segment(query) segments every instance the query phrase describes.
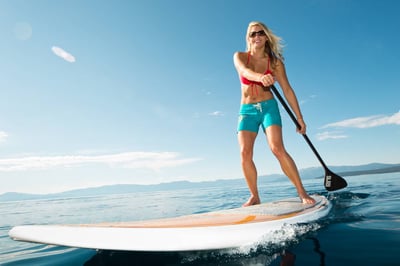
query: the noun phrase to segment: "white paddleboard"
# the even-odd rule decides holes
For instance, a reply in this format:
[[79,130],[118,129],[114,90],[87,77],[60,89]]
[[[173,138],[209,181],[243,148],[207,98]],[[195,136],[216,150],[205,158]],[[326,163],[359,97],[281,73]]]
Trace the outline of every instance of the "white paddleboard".
[[298,198],[293,198],[252,206],[184,216],[173,218],[128,222],[68,225],[30,225],[16,226],[10,230],[9,235],[14,240],[56,245],[83,248],[106,250],[145,251],[183,251],[206,250],[234,248],[250,245],[259,241],[268,234],[280,229],[285,225],[310,222],[315,221],[327,215],[331,208],[330,202],[323,196],[314,195],[315,204],[302,204]]

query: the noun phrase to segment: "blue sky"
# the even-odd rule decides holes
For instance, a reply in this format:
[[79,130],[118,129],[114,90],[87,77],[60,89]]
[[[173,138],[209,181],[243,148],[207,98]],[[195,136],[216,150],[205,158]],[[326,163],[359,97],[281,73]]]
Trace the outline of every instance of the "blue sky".
[[[97,1],[1,0],[0,5],[1,58],[0,63],[0,193],[12,191],[38,193],[58,192],[70,189],[111,184],[150,184],[180,180],[196,181],[242,178],[236,134],[236,126],[240,97],[240,86],[232,59],[234,51],[245,50],[245,34],[248,23],[254,20],[263,21],[285,40],[285,61],[289,79],[298,97],[308,129],[307,133],[327,165],[356,165],[374,162],[399,163],[400,125],[399,81],[400,39],[398,34],[400,1],[345,0],[263,1],[203,0]],[[283,108],[285,146],[300,168],[321,166],[301,136],[296,133],[292,122]],[[260,175],[281,173],[278,162],[272,155],[260,130],[255,149],[255,160]]]

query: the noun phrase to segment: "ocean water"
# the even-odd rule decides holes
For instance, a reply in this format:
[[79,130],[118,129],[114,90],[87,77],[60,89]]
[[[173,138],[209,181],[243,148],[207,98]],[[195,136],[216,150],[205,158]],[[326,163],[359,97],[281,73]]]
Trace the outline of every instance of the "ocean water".
[[[309,192],[327,196],[333,204],[333,208],[327,217],[313,223],[286,227],[278,232],[267,242],[244,248],[195,252],[133,252],[101,251],[54,246],[14,241],[8,237],[8,232],[14,225],[36,224],[85,223],[128,221],[167,217],[238,207],[248,198],[248,192],[245,184],[232,187],[220,187],[103,196],[95,197],[7,202],[0,202],[0,266],[23,265],[47,266],[64,265],[97,265],[101,266],[116,265],[280,265],[290,266],[294,265],[315,266],[319,265],[342,266],[350,265],[377,266],[400,265],[400,173],[345,177],[349,184],[348,188],[335,192],[328,193],[323,189],[322,180],[303,180],[305,186]],[[267,178],[259,180],[261,196],[263,202],[296,196],[294,188],[287,180],[270,180]]]

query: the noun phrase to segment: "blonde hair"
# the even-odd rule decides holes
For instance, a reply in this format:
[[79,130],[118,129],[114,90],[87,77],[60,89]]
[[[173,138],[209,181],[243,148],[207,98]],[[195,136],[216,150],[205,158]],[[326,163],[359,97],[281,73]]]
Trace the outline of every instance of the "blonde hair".
[[272,63],[276,64],[277,60],[282,60],[283,62],[283,49],[282,38],[281,38],[273,33],[264,23],[256,21],[254,21],[249,23],[247,30],[246,39],[246,50],[250,52],[251,44],[249,40],[249,37],[251,33],[250,30],[253,26],[259,26],[263,29],[266,34],[268,40],[265,45],[265,51],[271,59]]

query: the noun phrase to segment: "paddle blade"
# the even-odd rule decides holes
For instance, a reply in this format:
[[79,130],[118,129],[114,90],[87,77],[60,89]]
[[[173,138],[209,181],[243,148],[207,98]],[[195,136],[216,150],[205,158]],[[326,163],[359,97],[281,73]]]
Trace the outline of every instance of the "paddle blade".
[[328,169],[325,169],[325,172],[324,185],[327,191],[333,191],[341,189],[346,187],[347,185],[347,184],[346,180],[332,172]]

